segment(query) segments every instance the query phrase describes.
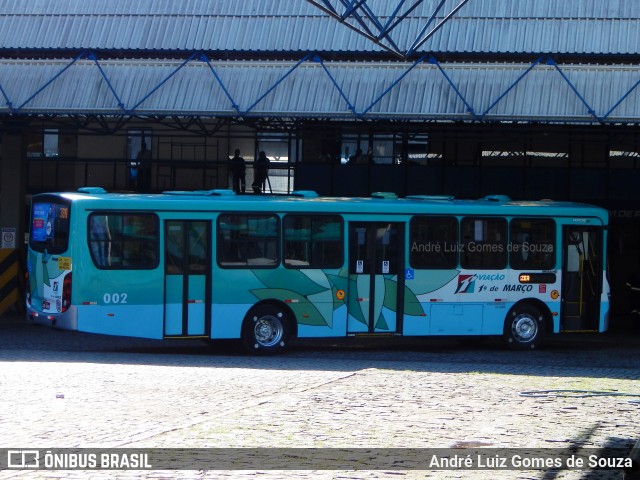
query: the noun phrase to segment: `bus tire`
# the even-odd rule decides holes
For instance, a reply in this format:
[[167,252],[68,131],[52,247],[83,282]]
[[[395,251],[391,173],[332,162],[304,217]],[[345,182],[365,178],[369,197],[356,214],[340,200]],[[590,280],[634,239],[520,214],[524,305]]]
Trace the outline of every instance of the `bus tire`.
[[290,320],[287,311],[283,308],[279,306],[270,304],[265,304],[259,306],[252,310],[243,323],[242,334],[242,342],[245,349],[249,352],[255,354],[271,354],[282,350],[286,345],[288,341],[290,332],[289,324]]
[[508,347],[514,350],[530,350],[538,347],[541,343],[544,336],[544,331],[545,319],[541,310],[537,307],[528,303],[523,303],[514,306],[509,312],[505,321],[503,337]]

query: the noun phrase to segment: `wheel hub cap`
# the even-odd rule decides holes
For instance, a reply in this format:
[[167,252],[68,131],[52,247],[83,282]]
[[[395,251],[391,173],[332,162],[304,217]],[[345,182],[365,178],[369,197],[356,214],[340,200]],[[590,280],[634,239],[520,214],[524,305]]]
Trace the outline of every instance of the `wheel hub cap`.
[[263,346],[271,346],[276,344],[281,340],[283,333],[283,329],[279,320],[274,317],[262,317],[257,322],[255,326],[255,338],[258,343]]
[[512,330],[515,338],[521,341],[528,341],[535,337],[538,328],[537,323],[535,319],[527,315],[519,315],[513,322],[513,326]]

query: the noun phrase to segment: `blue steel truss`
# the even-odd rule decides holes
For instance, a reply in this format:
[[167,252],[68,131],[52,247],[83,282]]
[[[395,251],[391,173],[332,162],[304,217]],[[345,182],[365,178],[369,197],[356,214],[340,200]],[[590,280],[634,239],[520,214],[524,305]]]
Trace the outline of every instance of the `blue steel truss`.
[[199,57],[198,52],[194,52],[191,56],[182,62],[178,67],[173,70],[144,96],[131,108],[131,112],[133,112],[146,100],[151,96],[158,90],[172,77],[188,63],[193,60]]
[[[411,2],[404,0],[398,0],[396,5],[391,12],[374,12],[366,0],[306,0],[311,4],[346,26],[393,54],[404,59],[412,57],[422,45],[428,41],[438,30],[462,8],[470,0],[460,0],[435,26],[431,27],[436,18],[443,10],[445,3],[449,0],[440,0],[429,18],[416,38],[405,48],[398,46],[400,42],[392,37],[391,32],[414,11],[425,0],[415,0]],[[391,7],[393,2],[391,0],[381,3]],[[387,21],[382,22],[385,16]]]
[[599,120],[600,120],[595,112],[591,107],[585,100],[583,95],[579,92],[575,86],[567,77],[554,60],[550,56],[547,61],[547,64],[553,66],[559,73],[563,79],[569,86],[574,93],[575,93],[578,98],[585,106],[590,115]]
[[[68,64],[57,73],[50,79],[46,82],[39,88],[20,105],[15,111],[20,111],[23,107],[34,99],[38,95],[53,83],[58,78],[74,64],[85,56],[87,52],[83,51]],[[13,102],[7,102],[8,105]]]
[[1,83],[0,84],[0,94],[1,92],[5,100],[5,104],[9,107],[9,110],[13,112],[13,105],[3,87]]
[[481,117],[485,117],[509,92],[515,88],[515,87],[529,72],[543,61],[544,57],[541,57],[535,61],[506,89],[503,93],[499,95],[481,115]]
[[602,120],[606,120],[613,111],[632,93],[632,91],[636,89],[640,83],[640,78],[639,80],[635,82],[633,86],[611,107],[607,112],[603,115]]
[[[419,65],[426,62],[435,66],[455,94],[464,104],[470,121],[488,122],[492,121],[490,114],[503,99],[539,65],[551,66],[569,87],[583,105],[586,111],[596,122],[605,123],[611,114],[640,84],[640,78],[601,115],[594,111],[587,100],[552,57],[548,55],[541,56],[534,61],[506,88],[500,93],[483,109],[473,105],[463,94],[457,84],[447,73],[446,68],[432,55],[424,55],[410,64],[392,81],[377,93],[370,103],[358,111],[354,103],[332,73],[330,68],[319,54],[310,52],[305,54],[282,75],[253,100],[243,107],[233,96],[206,54],[202,52],[193,52],[155,85],[149,85],[149,90],[129,106],[125,105],[122,100],[124,92],[116,91],[114,84],[104,70],[96,53],[89,50],[80,53],[44,82],[17,107],[0,78],[0,91],[11,114],[36,114],[48,112],[26,107],[41,93],[52,86],[59,77],[81,59],[91,60],[99,72],[117,103],[119,111],[104,114],[114,116],[143,116],[148,114],[146,110],[140,108],[142,104],[161,88],[177,73],[191,62],[198,61],[205,62],[214,78],[228,99],[230,111],[228,114],[218,114],[219,117],[252,117],[259,116],[261,112],[255,108],[266,98],[279,88],[287,77],[294,75],[296,70],[306,62],[313,62],[320,65],[329,80],[346,104],[346,109],[355,120],[379,119],[379,116],[369,115],[373,107],[392,91]],[[291,115],[284,112],[278,115],[283,118],[291,118]],[[318,114],[309,111],[308,117],[316,118]],[[186,112],[184,116],[201,116]],[[78,114],[77,109],[67,113]],[[87,111],[93,110],[88,104]],[[389,119],[394,118],[394,114],[390,114]],[[425,112],[425,119],[430,113]],[[272,112],[269,117],[275,117]]]
[[116,99],[118,105],[122,111],[125,111],[125,107],[123,102],[114,88],[111,82],[107,76],[99,62],[98,58],[96,56],[93,52],[88,52],[87,58],[93,61],[96,65],[101,75],[105,81],[110,91]]

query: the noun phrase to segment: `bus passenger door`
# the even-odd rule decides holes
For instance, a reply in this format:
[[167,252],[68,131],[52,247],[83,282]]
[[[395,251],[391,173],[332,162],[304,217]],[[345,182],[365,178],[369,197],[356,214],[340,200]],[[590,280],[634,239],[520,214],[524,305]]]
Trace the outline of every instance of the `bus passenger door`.
[[351,334],[362,333],[393,333],[401,331],[401,326],[404,284],[404,261],[403,240],[404,224],[395,222],[350,222],[349,227],[349,279],[347,331]]
[[585,226],[564,226],[563,231],[563,262],[561,308],[561,331],[598,330],[599,324],[603,269],[602,244],[603,231],[601,227]]
[[210,337],[211,301],[210,297],[211,287],[211,232],[210,222],[187,220],[166,220],[165,225],[165,319],[164,333],[165,337]]

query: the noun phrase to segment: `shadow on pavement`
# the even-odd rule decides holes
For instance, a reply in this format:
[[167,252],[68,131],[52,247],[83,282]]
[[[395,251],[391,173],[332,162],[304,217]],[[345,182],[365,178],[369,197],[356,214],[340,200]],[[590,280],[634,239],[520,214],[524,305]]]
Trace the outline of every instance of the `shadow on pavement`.
[[580,377],[640,379],[640,337],[620,334],[575,334],[551,336],[541,349],[533,351],[509,351],[499,338],[490,338],[481,344],[473,347],[463,345],[454,338],[355,338],[300,340],[293,341],[287,350],[276,356],[256,356],[245,354],[238,341],[218,341],[209,343],[202,340],[153,340],[92,334],[59,330],[36,326],[18,320],[0,323],[0,361],[84,362],[147,365],[162,365],[203,366],[217,368],[307,369],[350,371],[364,368],[409,369],[419,371],[434,371],[457,372],[473,371],[530,375],[571,376],[570,369],[589,369],[589,372],[580,371]]

